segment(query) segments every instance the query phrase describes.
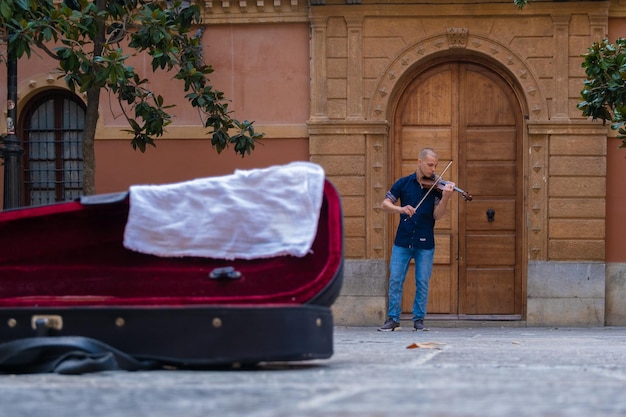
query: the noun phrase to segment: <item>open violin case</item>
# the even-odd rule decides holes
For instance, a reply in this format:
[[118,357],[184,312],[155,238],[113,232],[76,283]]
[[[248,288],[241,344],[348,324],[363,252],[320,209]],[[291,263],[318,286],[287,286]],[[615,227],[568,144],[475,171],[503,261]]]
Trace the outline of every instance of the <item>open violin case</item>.
[[[304,226],[293,219],[309,214],[310,208],[294,202],[293,191],[307,186],[289,171],[271,179],[278,169],[244,171],[246,178],[234,185],[224,182],[234,197],[224,196],[224,190],[219,191],[220,198],[206,197],[196,190],[191,204],[180,205],[190,194],[184,189],[175,197],[176,203],[152,200],[152,207],[141,207],[142,215],[152,210],[151,218],[138,220],[151,240],[148,244],[171,235],[167,224],[160,236],[150,235],[162,216],[153,213],[167,212],[170,217],[196,225],[173,245],[175,255],[145,253],[128,247],[134,245],[127,241],[134,203],[132,186],[128,192],[84,197],[77,201],[0,212],[0,373],[37,372],[80,373],[111,369],[155,369],[253,366],[263,362],[294,361],[329,358],[333,352],[333,323],[331,306],[339,294],[343,271],[343,230],[340,198],[332,184],[324,178],[312,190],[320,193],[318,204],[313,201],[314,220],[311,242],[300,255],[283,248],[242,258],[220,252],[223,247],[247,247],[243,254],[265,246],[244,233],[254,227],[278,228],[278,235],[264,235],[262,239],[288,240],[299,237]],[[208,236],[208,243],[197,242],[190,252],[176,251],[198,235],[217,206],[221,211],[212,223],[219,235]],[[269,205],[291,200],[293,208],[274,210],[263,205],[253,212],[256,199],[268,193],[273,194]],[[215,247],[220,256],[193,255],[206,246]],[[184,212],[196,204],[205,204],[189,216]],[[277,184],[284,184],[286,176],[291,184],[273,186],[263,182],[269,178]],[[252,219],[250,223],[241,225],[242,212]],[[242,198],[248,206],[237,209],[237,198]],[[298,168],[310,169],[313,164],[303,163]],[[238,243],[236,235],[245,235]]]

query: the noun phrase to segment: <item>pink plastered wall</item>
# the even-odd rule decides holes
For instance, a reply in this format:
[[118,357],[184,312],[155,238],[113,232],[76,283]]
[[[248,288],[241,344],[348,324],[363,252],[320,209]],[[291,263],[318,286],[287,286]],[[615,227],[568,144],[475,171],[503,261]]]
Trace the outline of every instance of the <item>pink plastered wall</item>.
[[[185,100],[182,81],[173,79],[174,73],[160,72],[153,74],[148,56],[133,56],[127,61],[141,74],[150,80],[148,87],[164,97],[166,104],[174,104],[172,127],[186,127],[180,132],[192,132],[191,138],[181,137],[157,139],[157,148],[149,148],[145,154],[132,150],[129,143],[130,137],[123,132],[112,138],[110,134],[128,126],[115,97],[103,92],[100,104],[100,133],[106,137],[96,137],[96,192],[101,193],[125,190],[130,185],[138,183],[165,183],[212,175],[230,174],[235,169],[251,169],[298,160],[309,160],[308,139],[305,128],[309,114],[309,24],[304,22],[278,24],[210,25],[203,30],[203,52],[206,63],[212,66],[215,71],[210,75],[211,85],[224,93],[235,118],[254,121],[258,131],[263,131],[264,126],[274,133],[266,136],[251,155],[242,158],[229,149],[218,155],[211,146],[210,139],[199,115]],[[18,109],[24,105],[19,101],[30,98],[38,91],[51,85],[46,80],[57,66],[57,62],[42,54],[33,54],[30,60],[22,59],[18,62]],[[0,65],[0,108],[6,109],[6,65]],[[293,130],[279,128],[285,125],[300,126],[294,130],[300,133],[294,137]],[[0,166],[0,185],[3,180],[3,170]],[[284,138],[278,132],[291,132]],[[0,187],[0,202],[2,198],[2,187]]]
[[[289,24],[216,25],[207,27],[203,33],[203,50],[205,61],[215,69],[210,77],[212,84],[230,100],[229,106],[237,119],[254,121],[258,131],[263,131],[263,126],[275,126],[288,125],[305,126],[309,115],[309,31],[307,23]],[[96,145],[97,159],[97,174],[96,187],[99,193],[123,190],[133,183],[164,183],[206,176],[229,174],[235,169],[251,169],[298,160],[309,160],[308,137],[286,137],[266,136],[249,157],[242,158],[229,149],[218,155],[211,146],[206,131],[199,123],[198,113],[184,102],[181,81],[171,79],[171,74],[161,74],[161,78],[151,78],[151,84],[158,86],[167,102],[175,104],[173,125],[197,126],[196,138],[159,139],[156,148],[149,148],[145,154],[130,150],[128,140],[99,140]],[[149,72],[149,62],[135,57],[135,66]],[[121,118],[113,120],[109,111],[104,123],[117,124]]]
[[[202,31],[204,60],[215,70],[209,76],[212,86],[225,94],[229,101],[229,106],[236,118],[256,121],[265,124],[271,123],[284,124],[305,123],[309,115],[309,27],[307,23],[287,23],[283,24],[209,25]],[[149,88],[164,97],[165,102],[177,106],[171,111],[175,116],[173,123],[183,125],[198,125],[198,114],[184,99],[183,82],[172,78],[176,74],[161,71],[152,74],[150,57],[143,55],[130,58],[127,62],[149,80]],[[119,116],[117,102],[110,103],[108,97],[103,96],[101,106],[104,123],[110,126],[124,125],[126,121]]]

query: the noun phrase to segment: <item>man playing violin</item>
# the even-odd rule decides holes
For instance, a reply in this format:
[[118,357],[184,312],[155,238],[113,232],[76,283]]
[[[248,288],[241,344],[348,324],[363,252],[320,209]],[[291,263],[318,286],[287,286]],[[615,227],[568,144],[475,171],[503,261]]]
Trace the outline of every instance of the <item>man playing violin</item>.
[[388,192],[382,203],[382,208],[385,212],[401,214],[391,254],[387,321],[377,330],[382,331],[393,331],[400,328],[401,303],[403,286],[411,259],[415,259],[415,276],[416,290],[412,311],[415,330],[423,330],[429,289],[429,281],[432,273],[435,246],[434,235],[435,221],[441,219],[447,213],[449,201],[454,192],[455,184],[447,181],[444,186],[440,186],[434,181],[438,160],[436,152],[430,148],[425,148],[420,151],[415,172],[396,181]]

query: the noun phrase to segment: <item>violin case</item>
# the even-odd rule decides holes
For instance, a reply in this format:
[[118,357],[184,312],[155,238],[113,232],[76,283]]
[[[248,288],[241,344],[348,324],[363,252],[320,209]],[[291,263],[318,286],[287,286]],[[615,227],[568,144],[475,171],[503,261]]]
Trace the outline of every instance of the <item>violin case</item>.
[[128,249],[123,243],[130,205],[129,192],[84,197],[77,201],[0,212],[0,372],[17,373],[41,372],[80,373],[109,369],[129,370],[175,368],[249,367],[266,362],[298,361],[329,358],[333,352],[333,322],[331,306],[339,295],[343,273],[343,230],[340,198],[332,184],[324,178],[322,200],[312,246],[305,256],[284,255],[251,259],[230,259],[190,256],[159,256]]

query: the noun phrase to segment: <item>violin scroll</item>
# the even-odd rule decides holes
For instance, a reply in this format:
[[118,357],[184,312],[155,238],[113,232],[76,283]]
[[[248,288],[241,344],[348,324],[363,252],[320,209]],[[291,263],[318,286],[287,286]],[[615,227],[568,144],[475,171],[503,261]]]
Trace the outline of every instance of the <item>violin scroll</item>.
[[455,187],[455,190],[461,193],[462,197],[467,201],[472,201],[473,198],[472,195],[467,192],[460,189],[457,189],[457,187]]

